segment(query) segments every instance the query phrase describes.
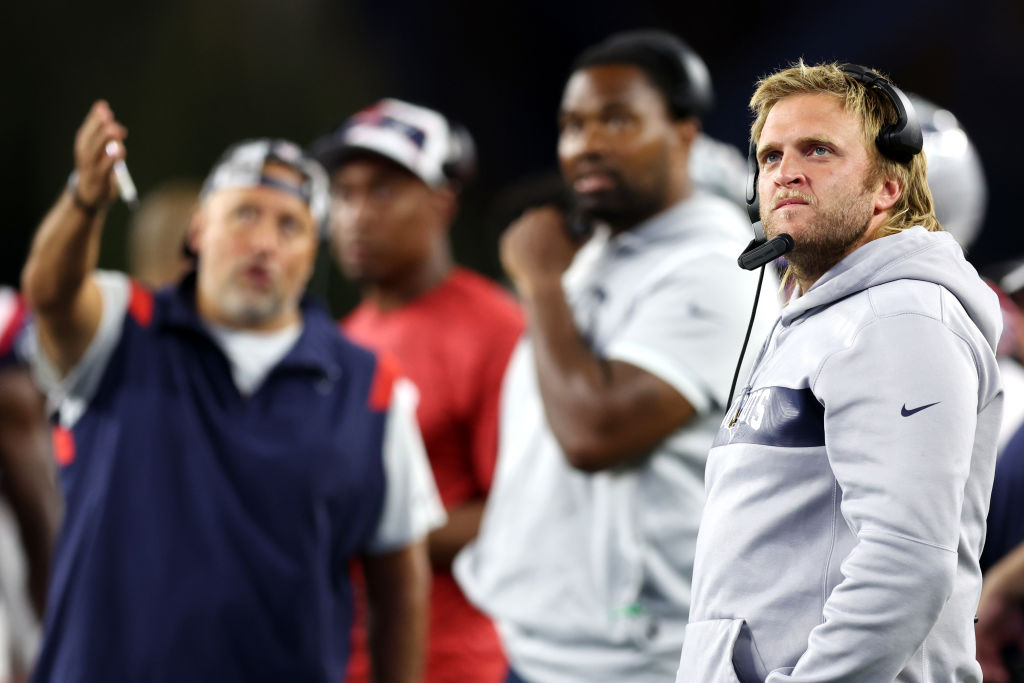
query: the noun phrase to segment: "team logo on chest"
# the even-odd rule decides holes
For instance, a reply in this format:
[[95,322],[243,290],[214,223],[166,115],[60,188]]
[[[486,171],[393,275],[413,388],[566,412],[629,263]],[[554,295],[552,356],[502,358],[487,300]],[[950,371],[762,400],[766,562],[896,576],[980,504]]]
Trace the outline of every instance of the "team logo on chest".
[[736,443],[746,443],[773,446],[796,447],[813,447],[824,446],[824,408],[809,389],[793,389],[785,387],[772,386],[758,389],[743,395],[727,414],[714,441],[714,447]]

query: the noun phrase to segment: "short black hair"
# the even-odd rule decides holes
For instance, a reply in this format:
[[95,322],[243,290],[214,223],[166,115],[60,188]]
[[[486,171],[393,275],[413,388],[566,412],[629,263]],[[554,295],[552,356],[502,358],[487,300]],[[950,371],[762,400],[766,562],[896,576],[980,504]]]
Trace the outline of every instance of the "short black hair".
[[571,73],[595,66],[615,64],[627,64],[640,68],[663,97],[673,118],[678,119],[704,116],[712,109],[714,99],[709,75],[703,60],[683,41],[671,33],[657,30],[640,30],[614,34],[603,41],[584,50],[573,63]]

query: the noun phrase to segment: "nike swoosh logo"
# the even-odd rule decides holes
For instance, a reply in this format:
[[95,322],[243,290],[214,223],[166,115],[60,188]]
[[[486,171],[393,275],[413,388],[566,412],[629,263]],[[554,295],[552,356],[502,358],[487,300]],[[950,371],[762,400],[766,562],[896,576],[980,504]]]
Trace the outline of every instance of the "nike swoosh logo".
[[912,409],[907,409],[906,405],[905,403],[901,409],[901,414],[904,418],[912,415],[932,406],[936,405],[941,402],[936,402],[934,403],[928,404]]

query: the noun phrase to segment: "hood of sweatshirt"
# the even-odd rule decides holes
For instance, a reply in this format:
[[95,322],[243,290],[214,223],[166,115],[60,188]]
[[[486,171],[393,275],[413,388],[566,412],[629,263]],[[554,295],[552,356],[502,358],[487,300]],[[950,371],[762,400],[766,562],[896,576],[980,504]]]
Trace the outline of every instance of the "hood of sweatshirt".
[[782,311],[781,322],[784,326],[796,323],[807,314],[865,289],[897,280],[918,280],[941,285],[956,297],[977,326],[992,349],[996,348],[1002,325],[997,296],[978,275],[974,267],[965,259],[962,249],[950,233],[930,232],[918,226],[907,230],[871,241],[851,253],[828,271],[803,295],[790,301]]

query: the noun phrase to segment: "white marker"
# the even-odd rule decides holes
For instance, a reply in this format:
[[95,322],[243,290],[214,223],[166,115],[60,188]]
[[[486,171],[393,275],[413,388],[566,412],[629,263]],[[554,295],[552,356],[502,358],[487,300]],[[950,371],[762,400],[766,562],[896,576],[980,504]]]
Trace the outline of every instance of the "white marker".
[[[121,198],[125,203],[134,208],[138,202],[138,197],[137,190],[127,168],[125,161],[119,158],[114,164],[113,169],[118,185]],[[114,156],[118,151],[118,143],[112,140],[106,144],[105,150],[108,156]]]

